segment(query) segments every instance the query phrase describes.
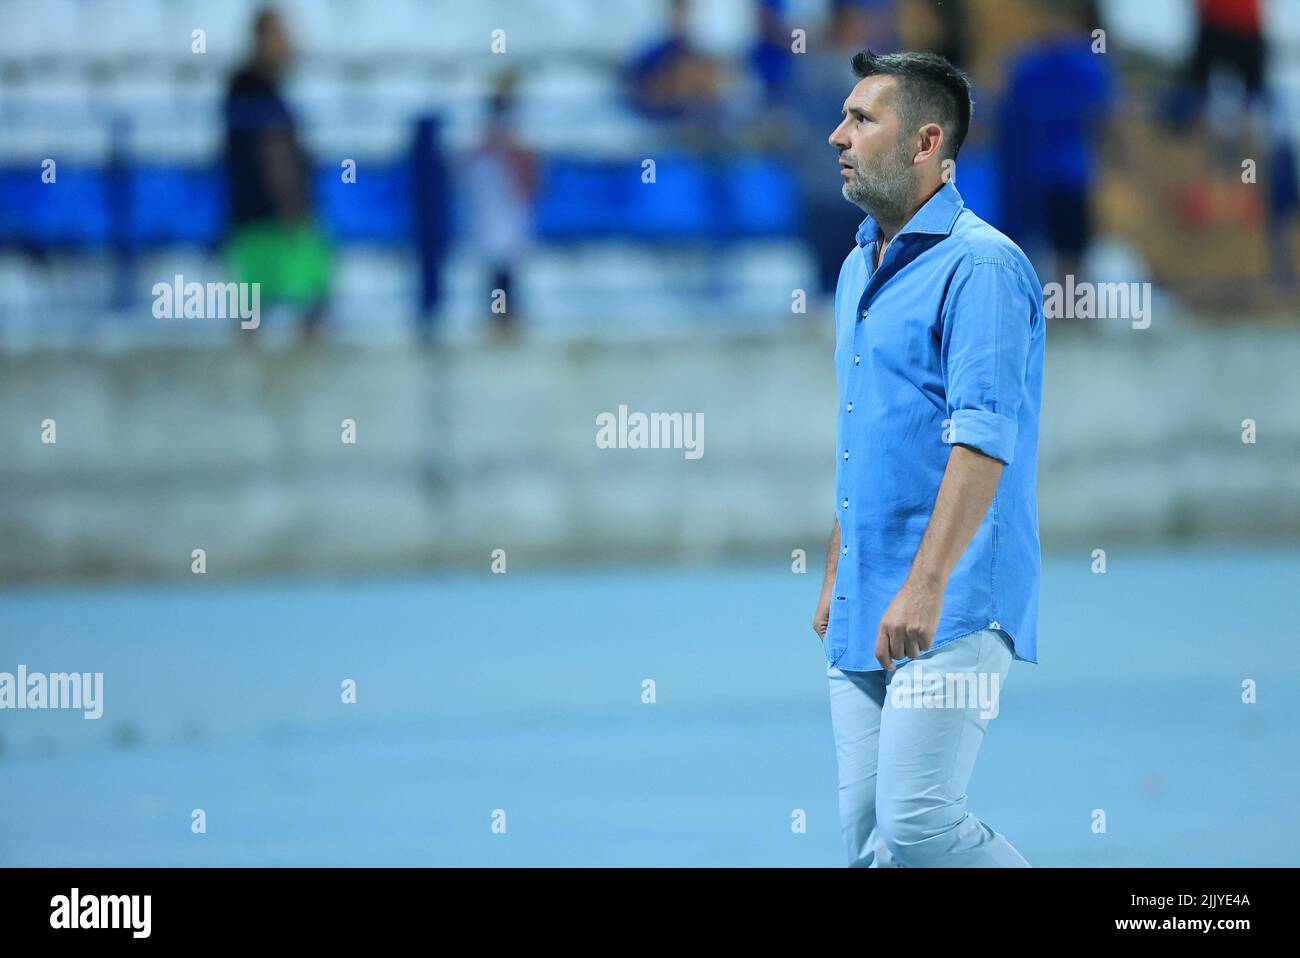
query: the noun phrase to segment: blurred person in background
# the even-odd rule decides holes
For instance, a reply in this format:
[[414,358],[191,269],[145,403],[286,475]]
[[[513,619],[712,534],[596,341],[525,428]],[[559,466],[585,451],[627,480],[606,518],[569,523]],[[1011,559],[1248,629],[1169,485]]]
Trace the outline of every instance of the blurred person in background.
[[899,0],[896,14],[901,44],[911,50],[936,53],[963,71],[969,69],[969,47],[964,0]]
[[241,282],[259,283],[262,307],[290,306],[299,314],[303,340],[314,339],[327,303],[330,271],[329,251],[321,231],[313,221],[311,195],[311,165],[298,140],[295,119],[280,89],[282,78],[293,59],[293,49],[283,20],[274,10],[264,9],[253,20],[253,55],[231,78],[225,105],[226,140],[225,163],[229,183],[230,221],[228,248]]
[[758,38],[748,52],[747,63],[760,82],[764,106],[773,105],[780,97],[790,78],[793,67],[790,31],[786,23],[787,0],[758,0]]
[[[1290,283],[1294,280],[1293,251],[1289,228],[1300,205],[1290,118],[1281,112],[1281,103],[1267,84],[1269,52],[1264,33],[1260,0],[1196,0],[1197,31],[1194,49],[1184,69],[1174,117],[1179,126],[1192,126],[1208,166],[1204,174],[1184,186],[1177,200],[1183,222],[1203,228],[1223,222],[1242,228],[1258,228],[1266,217],[1274,278]],[[1264,158],[1258,175],[1266,191],[1240,189],[1242,157]]]
[[[844,236],[852,236],[861,220],[860,210],[845,201],[835,178],[826,176],[832,168],[832,159],[805,148],[808,142],[820,139],[827,123],[834,123],[840,115],[844,90],[844,65],[860,48],[893,48],[892,16],[887,0],[835,0],[820,35],[810,36],[806,53],[791,57],[793,68],[782,97],[782,125],[787,132],[773,143],[798,173],[805,214],[804,237],[815,258],[820,295],[833,295],[843,259]],[[819,304],[809,303],[809,315],[818,315]]]
[[[1235,189],[1235,175],[1241,156],[1259,156],[1257,148],[1264,140],[1266,45],[1262,32],[1259,0],[1196,0],[1197,30],[1193,50],[1183,70],[1180,89],[1176,93],[1173,120],[1181,128],[1191,127],[1209,168],[1194,180],[1184,185],[1177,199],[1179,213],[1186,224],[1201,228],[1229,220],[1244,225],[1258,225],[1262,214],[1256,192]],[[1228,79],[1228,86],[1214,81]]]
[[438,310],[443,297],[445,260],[450,250],[452,240],[451,221],[451,172],[442,144],[443,118],[436,113],[420,116],[416,123],[411,155],[411,203],[413,215],[413,239],[419,263],[420,279],[416,318],[418,339],[423,346],[434,345]]
[[630,105],[644,117],[663,123],[674,129],[678,138],[688,146],[707,149],[716,142],[721,113],[722,66],[717,60],[699,48],[690,35],[690,5],[688,0],[669,0],[669,29],[665,36],[651,43],[635,56],[626,69],[625,78]]
[[[1100,26],[1092,0],[1048,0],[1043,32],[1008,61],[1008,78],[999,113],[998,160],[1000,173],[1001,223],[1006,232],[1031,251],[1041,270],[1061,282],[1067,274],[1078,277],[1093,233],[1092,199],[1104,122],[1113,102],[1112,82],[1106,57],[1092,52],[1091,30]],[[1051,258],[1050,267],[1044,271],[1039,251],[1045,247]]]
[[1264,96],[1267,50],[1262,31],[1262,18],[1260,0],[1196,0],[1197,34],[1194,49],[1186,70],[1188,84],[1202,106],[1208,94],[1212,72],[1217,69],[1229,71],[1241,83],[1246,108],[1258,106]]
[[488,106],[487,125],[479,143],[470,154],[467,166],[467,197],[470,210],[469,225],[473,244],[489,269],[488,306],[489,328],[494,335],[508,337],[516,331],[521,318],[515,281],[519,262],[531,244],[533,236],[533,205],[538,185],[538,164],[535,155],[520,143],[512,129],[516,79],[512,72],[499,76]]

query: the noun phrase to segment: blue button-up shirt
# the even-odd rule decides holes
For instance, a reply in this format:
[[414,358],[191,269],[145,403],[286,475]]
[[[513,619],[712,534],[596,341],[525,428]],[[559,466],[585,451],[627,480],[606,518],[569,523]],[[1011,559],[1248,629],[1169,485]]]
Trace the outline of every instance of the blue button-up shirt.
[[835,297],[836,329],[835,365],[839,396],[834,504],[841,528],[841,547],[824,650],[830,665],[855,672],[881,669],[874,653],[880,621],[906,579],[932,512],[953,443],[968,445],[1006,464],[987,514],[948,579],[932,650],[979,629],[998,627],[1012,637],[1016,659],[1035,662],[1040,565],[1036,494],[1037,450],[1045,336],[1042,290],[1031,263],[1013,242],[967,209],[953,183],[944,183],[889,243],[879,270],[875,266],[881,231],[871,215],[862,222],[855,247],[842,264]]

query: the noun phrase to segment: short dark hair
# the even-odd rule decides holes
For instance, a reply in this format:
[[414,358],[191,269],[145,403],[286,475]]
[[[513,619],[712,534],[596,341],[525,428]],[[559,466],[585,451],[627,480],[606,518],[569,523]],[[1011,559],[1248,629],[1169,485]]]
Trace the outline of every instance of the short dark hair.
[[868,49],[854,55],[851,62],[855,75],[861,79],[877,75],[895,76],[898,81],[897,111],[907,132],[917,129],[925,122],[936,122],[944,129],[945,142],[943,159],[955,159],[968,132],[972,110],[971,86],[968,77],[943,57],[932,53],[905,52],[877,54]]

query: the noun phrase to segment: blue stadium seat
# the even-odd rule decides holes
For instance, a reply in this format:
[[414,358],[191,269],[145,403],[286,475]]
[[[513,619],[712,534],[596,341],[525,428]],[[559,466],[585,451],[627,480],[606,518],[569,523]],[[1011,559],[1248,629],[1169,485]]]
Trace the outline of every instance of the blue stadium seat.
[[24,245],[55,249],[105,246],[109,240],[112,220],[107,175],[99,169],[61,164],[57,169],[57,181],[52,184],[42,184],[39,168],[34,166],[14,167],[0,170],[0,243]]
[[209,246],[218,242],[226,226],[226,184],[224,176],[209,168],[147,166],[131,168],[127,179],[129,196],[126,239],[132,247],[169,245],[188,246]]
[[[613,238],[652,243],[689,242],[795,235],[799,228],[800,198],[793,174],[775,159],[746,157],[721,168],[690,154],[657,156],[656,183],[642,183],[640,161],[595,161],[553,156],[546,162],[536,214],[539,239],[560,243]],[[119,180],[107,169],[60,167],[56,186],[42,185],[36,168],[0,169],[0,242],[41,247],[112,247],[212,246],[220,241],[226,228],[227,187],[219,167],[147,164],[130,167]],[[320,217],[336,242],[402,246],[414,240],[410,163],[404,159],[384,165],[368,163],[355,183],[342,183],[337,166],[318,167],[314,181]],[[962,161],[962,185],[976,173]]]
[[410,243],[413,239],[412,196],[409,162],[404,161],[384,166],[367,163],[359,174],[355,183],[343,183],[339,167],[323,167],[316,171],[314,182],[319,213],[334,240],[341,242],[359,242],[389,245]]
[[801,201],[793,174],[777,161],[762,157],[749,157],[720,168],[706,159],[685,155],[656,156],[655,183],[643,183],[640,162],[601,162],[552,157],[545,166],[542,194],[537,205],[537,227],[540,238],[558,242],[603,238],[623,238],[633,241],[656,242],[709,241],[731,237],[790,236],[798,231]]

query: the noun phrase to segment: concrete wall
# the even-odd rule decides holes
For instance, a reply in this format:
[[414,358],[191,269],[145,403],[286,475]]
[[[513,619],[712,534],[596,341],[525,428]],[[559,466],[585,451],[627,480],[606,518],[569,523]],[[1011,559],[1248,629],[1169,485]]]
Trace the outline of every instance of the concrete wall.
[[[194,349],[100,355],[50,352],[0,358],[0,575],[7,581],[90,575],[190,575],[191,550],[205,548],[210,575],[279,570],[370,570],[429,564],[478,565],[502,547],[512,563],[598,557],[769,555],[782,562],[798,547],[819,563],[833,514],[834,393],[828,337],[793,328],[776,338],[704,333],[686,340],[484,345],[429,351],[331,346],[308,352]],[[1300,537],[1300,330],[1186,327],[1087,336],[1049,329],[1039,488],[1043,543],[1102,547],[1139,538]],[[596,415],[624,403],[634,410],[704,413],[704,456],[690,461],[681,450],[605,450],[595,446]],[[341,420],[357,421],[357,444],[341,443]],[[1257,420],[1258,442],[1243,444],[1240,423]],[[41,443],[41,421],[56,420],[57,443]]]

